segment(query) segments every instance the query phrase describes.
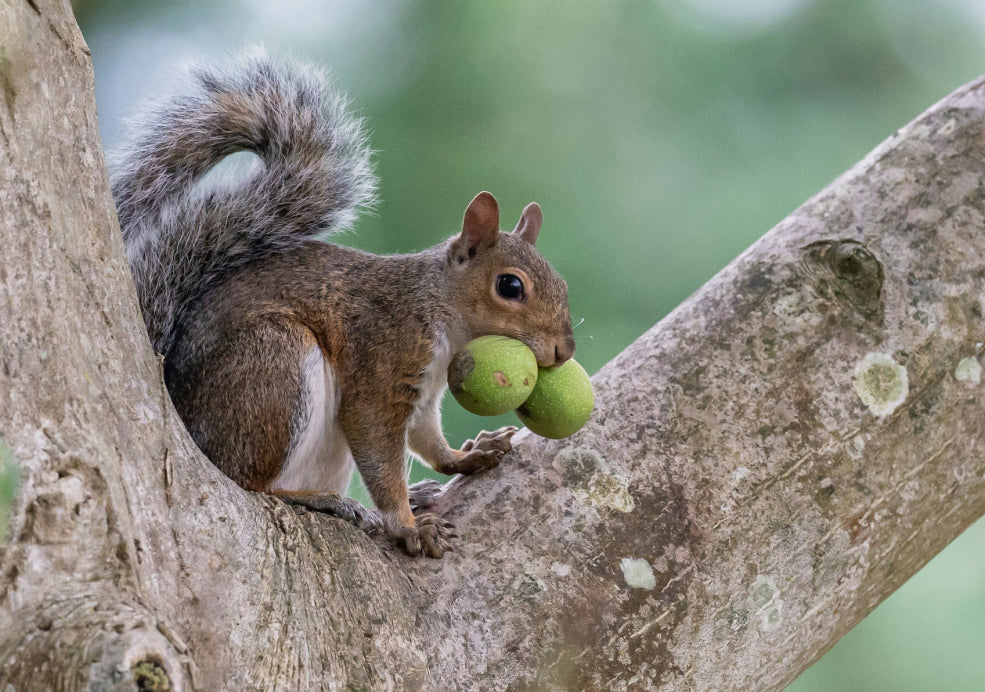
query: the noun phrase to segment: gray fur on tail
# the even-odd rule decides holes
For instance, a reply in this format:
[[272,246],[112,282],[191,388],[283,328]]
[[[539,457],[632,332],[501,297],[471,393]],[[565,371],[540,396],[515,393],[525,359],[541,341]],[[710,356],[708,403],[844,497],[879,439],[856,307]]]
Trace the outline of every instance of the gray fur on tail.
[[[148,332],[157,352],[167,354],[186,308],[205,290],[245,263],[309,242],[326,231],[343,228],[352,222],[358,208],[372,202],[375,181],[370,169],[370,153],[360,121],[348,115],[344,97],[330,88],[322,72],[302,64],[271,61],[261,50],[255,50],[219,69],[194,67],[188,87],[134,119],[131,138],[114,156],[112,187],[128,257]],[[244,180],[226,187],[198,185],[202,177],[226,156],[239,151],[253,151],[263,162]]]

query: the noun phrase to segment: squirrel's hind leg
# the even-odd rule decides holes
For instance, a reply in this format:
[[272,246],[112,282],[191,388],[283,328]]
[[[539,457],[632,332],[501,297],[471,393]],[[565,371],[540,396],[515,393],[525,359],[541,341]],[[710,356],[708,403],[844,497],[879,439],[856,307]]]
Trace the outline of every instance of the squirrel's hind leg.
[[[296,436],[299,404],[309,387],[304,380],[303,364],[315,338],[308,331],[290,323],[260,321],[249,325],[234,324],[229,327],[215,318],[215,310],[203,310],[187,319],[184,338],[179,339],[165,360],[165,379],[173,402],[192,437],[210,460],[241,487],[253,491],[265,491],[283,474],[286,453]],[[201,333],[211,333],[211,338],[203,339]]]
[[[311,331],[289,322],[259,322],[246,329],[220,331],[212,350],[193,350],[181,342],[166,365],[169,390],[188,429],[209,458],[238,484],[249,490],[269,493],[293,504],[339,516],[370,532],[381,527],[379,516],[345,495],[355,467],[336,418],[338,397],[330,364],[326,363]],[[250,353],[259,356],[266,367],[259,371],[249,359],[227,357],[229,353]]]

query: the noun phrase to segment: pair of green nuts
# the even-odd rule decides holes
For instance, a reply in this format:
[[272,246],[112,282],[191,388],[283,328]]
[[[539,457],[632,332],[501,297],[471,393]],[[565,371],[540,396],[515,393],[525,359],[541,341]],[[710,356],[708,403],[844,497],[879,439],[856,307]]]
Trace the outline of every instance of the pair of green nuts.
[[533,352],[520,341],[502,336],[484,336],[469,342],[464,349],[453,357],[448,370],[448,383],[453,396],[463,408],[477,415],[494,416],[514,410],[523,424],[536,434],[553,439],[565,438],[576,432],[588,421],[594,406],[594,395],[589,377],[581,365],[572,359],[557,367],[538,368]]

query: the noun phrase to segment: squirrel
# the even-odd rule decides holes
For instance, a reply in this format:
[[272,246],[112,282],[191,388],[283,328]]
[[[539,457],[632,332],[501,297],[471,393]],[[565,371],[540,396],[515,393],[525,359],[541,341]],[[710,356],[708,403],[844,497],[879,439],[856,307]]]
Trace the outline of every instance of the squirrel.
[[[375,182],[363,122],[347,113],[347,103],[317,68],[293,61],[276,61],[257,49],[217,68],[195,67],[186,86],[133,120],[129,138],[116,152],[111,183],[129,263],[151,344],[163,358],[164,380],[175,407],[196,444],[219,469],[246,490],[271,494],[291,503],[340,516],[371,532],[380,530],[401,543],[408,554],[439,558],[451,548],[454,526],[426,511],[440,487],[434,480],[408,488],[406,454],[408,450],[442,474],[468,474],[494,467],[511,447],[515,426],[481,433],[455,451],[443,437],[439,412],[450,360],[472,338],[493,334],[517,338],[532,350],[540,367],[556,366],[570,358],[575,350],[565,282],[534,247],[544,217],[536,202],[526,206],[513,232],[501,232],[497,202],[489,192],[479,193],[466,207],[461,232],[421,253],[382,256],[328,243],[323,236],[348,226],[374,199]],[[246,180],[216,186],[202,179],[226,156],[243,150],[259,158]],[[356,466],[377,509],[371,512],[345,494]]]

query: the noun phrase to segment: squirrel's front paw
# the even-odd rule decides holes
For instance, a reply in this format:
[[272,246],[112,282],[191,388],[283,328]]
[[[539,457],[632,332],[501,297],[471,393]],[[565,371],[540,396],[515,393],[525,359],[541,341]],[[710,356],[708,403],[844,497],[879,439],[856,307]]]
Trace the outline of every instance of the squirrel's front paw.
[[507,426],[492,432],[483,431],[478,434],[475,439],[466,441],[460,450],[466,454],[458,462],[455,469],[457,473],[468,474],[492,468],[498,465],[504,455],[512,449],[511,439],[518,429],[514,426]]
[[433,514],[427,513],[415,516],[416,525],[408,527],[399,527],[392,532],[393,537],[402,542],[405,549],[412,557],[423,553],[432,558],[441,558],[445,552],[453,551],[449,540],[458,536],[454,532],[454,525]]

